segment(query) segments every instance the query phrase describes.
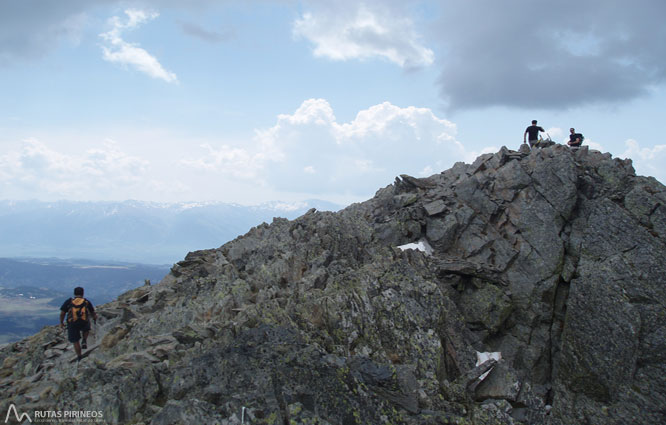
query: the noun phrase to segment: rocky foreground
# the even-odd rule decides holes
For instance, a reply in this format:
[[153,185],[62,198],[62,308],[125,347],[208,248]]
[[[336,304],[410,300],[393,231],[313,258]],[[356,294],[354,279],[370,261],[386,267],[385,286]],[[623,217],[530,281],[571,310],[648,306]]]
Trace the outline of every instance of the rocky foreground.
[[72,350],[54,326],[0,351],[1,415],[13,404],[21,411],[50,410],[101,411],[106,424],[332,424],[666,424],[666,188],[654,179],[635,176],[631,163],[585,148],[574,153],[560,144],[526,153],[503,149],[423,180],[404,175],[370,200],[336,213],[311,211],[294,221],[276,219],[217,249],[190,253],[157,285],[138,288],[97,309],[101,317],[92,351],[77,367]]

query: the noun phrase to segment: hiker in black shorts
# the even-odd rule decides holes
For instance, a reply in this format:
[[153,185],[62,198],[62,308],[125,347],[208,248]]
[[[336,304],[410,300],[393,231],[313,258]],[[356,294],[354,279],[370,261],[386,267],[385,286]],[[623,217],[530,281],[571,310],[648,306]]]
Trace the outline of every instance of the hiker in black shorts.
[[[74,298],[70,298],[64,302],[60,309],[60,327],[64,328],[64,319],[67,314],[67,322],[68,340],[73,343],[78,361],[82,358],[81,350],[87,348],[87,339],[90,329],[90,317],[97,321],[97,315],[91,302],[83,297],[85,290],[81,287],[74,288]],[[78,342],[82,339],[82,343]]]
[[534,147],[538,142],[539,134],[537,133],[546,131],[541,127],[536,125],[538,120],[532,120],[532,125],[526,128],[524,135],[524,143],[526,143],[526,138],[529,142],[530,147]]

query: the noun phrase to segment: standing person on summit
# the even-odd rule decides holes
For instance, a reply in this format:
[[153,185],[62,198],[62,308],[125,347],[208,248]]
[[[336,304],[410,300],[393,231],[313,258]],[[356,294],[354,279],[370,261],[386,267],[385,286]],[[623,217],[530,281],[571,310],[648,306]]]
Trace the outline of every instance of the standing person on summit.
[[[67,324],[68,340],[74,344],[74,348],[77,356],[77,360],[81,360],[82,356],[82,348],[87,350],[87,339],[90,329],[90,317],[97,321],[97,315],[91,302],[83,297],[85,290],[81,287],[74,288],[74,298],[70,298],[64,302],[60,309],[60,327],[64,328],[64,319],[67,314]],[[82,343],[78,342],[82,339]]]
[[529,142],[530,147],[534,147],[538,142],[539,132],[546,132],[542,127],[536,125],[538,120],[532,120],[532,125],[526,128],[524,135],[524,143],[526,143],[526,137]]

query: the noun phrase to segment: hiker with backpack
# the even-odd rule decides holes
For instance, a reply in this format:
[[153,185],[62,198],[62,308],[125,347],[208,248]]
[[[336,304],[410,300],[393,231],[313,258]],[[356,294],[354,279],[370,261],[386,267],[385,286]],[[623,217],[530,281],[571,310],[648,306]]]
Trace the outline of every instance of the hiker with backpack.
[[570,128],[570,133],[569,140],[567,143],[569,146],[575,150],[579,148],[582,144],[584,137],[581,133],[576,133],[575,129],[574,128]]
[[82,356],[82,349],[87,349],[87,339],[90,329],[90,317],[97,321],[97,315],[91,302],[83,297],[85,290],[81,287],[74,288],[74,298],[70,298],[64,302],[60,309],[60,327],[64,329],[64,319],[67,314],[67,324],[68,340],[74,344],[74,348],[77,356],[77,360],[81,360]]

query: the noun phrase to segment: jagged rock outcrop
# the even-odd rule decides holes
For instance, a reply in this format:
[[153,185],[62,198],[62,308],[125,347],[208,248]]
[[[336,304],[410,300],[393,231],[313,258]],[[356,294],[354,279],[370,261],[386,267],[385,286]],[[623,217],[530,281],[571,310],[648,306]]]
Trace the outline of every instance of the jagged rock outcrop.
[[[666,421],[666,188],[656,180],[636,176],[630,162],[584,148],[575,152],[558,145],[525,153],[503,149],[423,180],[403,175],[371,199],[336,213],[311,211],[293,222],[278,218],[217,249],[189,253],[160,284],[138,288],[99,308],[101,317],[94,351],[78,365],[54,326],[0,351],[2,410],[12,403],[26,411],[64,409],[101,410],[107,423],[332,424],[654,424]],[[425,251],[398,248],[414,242]]]

